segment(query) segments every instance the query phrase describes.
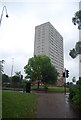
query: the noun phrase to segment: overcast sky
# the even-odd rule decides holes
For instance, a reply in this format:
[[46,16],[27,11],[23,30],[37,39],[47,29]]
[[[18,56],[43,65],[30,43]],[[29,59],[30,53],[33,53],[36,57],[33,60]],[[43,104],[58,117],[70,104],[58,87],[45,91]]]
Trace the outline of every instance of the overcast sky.
[[[7,1],[9,0],[2,0],[0,3],[0,15],[1,15],[4,4],[6,7],[8,12],[9,18],[6,18],[5,15],[5,9],[3,16],[0,28],[0,60],[4,59],[5,60],[4,69],[4,73],[11,75],[12,63],[13,61],[13,76],[16,71],[21,71],[21,72],[24,76],[24,67],[27,63],[29,58],[33,56],[34,50],[34,44],[35,26],[36,26],[49,21],[57,30],[63,37],[64,47],[64,68],[67,68],[70,72],[70,76],[68,79],[68,81],[72,79],[72,77],[76,77],[78,80],[79,72],[79,61],[78,57],[74,59],[72,59],[69,55],[69,51],[74,47],[75,47],[76,42],[79,40],[79,32],[76,25],[75,27],[72,22],[72,17],[74,16],[75,12],[79,10],[79,0],[32,0],[20,1],[16,0],[16,2],[13,2],[15,0],[12,0],[12,2]],[[13,57],[14,59],[14,60],[12,59]]]

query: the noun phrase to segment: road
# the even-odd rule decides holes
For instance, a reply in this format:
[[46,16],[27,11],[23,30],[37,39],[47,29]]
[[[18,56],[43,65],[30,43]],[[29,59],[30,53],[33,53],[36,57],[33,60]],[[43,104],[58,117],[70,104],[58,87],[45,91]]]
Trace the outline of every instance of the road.
[[74,110],[69,102],[68,97],[70,95],[66,94],[66,95],[63,93],[36,93],[39,94],[38,104],[37,109],[37,118],[80,118],[81,117],[80,114],[75,111]]

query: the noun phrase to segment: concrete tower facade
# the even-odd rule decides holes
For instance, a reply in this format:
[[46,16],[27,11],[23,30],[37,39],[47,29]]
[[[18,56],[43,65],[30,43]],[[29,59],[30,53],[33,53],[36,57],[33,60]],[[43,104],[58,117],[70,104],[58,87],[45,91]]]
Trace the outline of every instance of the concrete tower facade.
[[35,33],[34,48],[34,55],[47,55],[51,60],[51,62],[55,67],[60,74],[61,76],[64,68],[64,63],[63,48],[63,38],[60,34],[53,26],[50,22],[46,22],[46,23],[39,25],[35,27]]

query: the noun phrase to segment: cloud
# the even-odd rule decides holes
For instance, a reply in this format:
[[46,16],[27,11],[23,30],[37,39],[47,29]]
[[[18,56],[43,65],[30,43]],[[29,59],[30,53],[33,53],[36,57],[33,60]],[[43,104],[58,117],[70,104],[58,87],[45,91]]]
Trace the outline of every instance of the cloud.
[[79,77],[79,57],[78,57],[74,59],[69,58],[71,59],[69,60],[67,60],[65,61],[66,69],[70,70],[69,71],[69,79],[68,77],[67,81],[72,81],[72,78],[75,77],[76,77],[77,81],[79,79],[78,75]]

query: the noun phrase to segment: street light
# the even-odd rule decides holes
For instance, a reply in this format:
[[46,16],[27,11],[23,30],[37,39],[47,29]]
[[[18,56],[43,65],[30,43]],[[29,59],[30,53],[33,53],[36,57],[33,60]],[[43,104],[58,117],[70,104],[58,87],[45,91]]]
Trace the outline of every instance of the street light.
[[1,25],[2,20],[4,9],[6,11],[6,15],[7,19],[9,16],[8,15],[6,6],[4,6],[2,10],[1,16],[0,19],[0,27]]

